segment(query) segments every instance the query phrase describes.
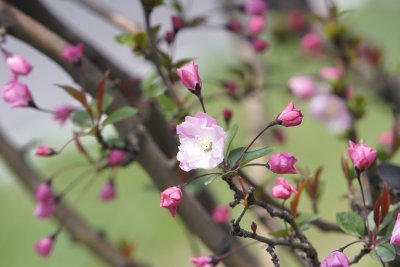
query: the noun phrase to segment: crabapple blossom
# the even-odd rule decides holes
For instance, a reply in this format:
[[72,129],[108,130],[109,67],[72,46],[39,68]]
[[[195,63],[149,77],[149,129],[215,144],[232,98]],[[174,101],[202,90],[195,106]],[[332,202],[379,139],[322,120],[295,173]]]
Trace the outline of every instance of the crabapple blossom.
[[164,36],[165,40],[168,44],[171,44],[173,42],[175,37],[175,33],[172,31],[166,31]]
[[200,256],[202,257],[192,258],[191,257],[191,262],[197,267],[212,267],[215,265],[212,262],[212,258],[208,256]]
[[282,125],[286,127],[296,126],[300,124],[301,124],[303,117],[302,112],[294,107],[294,104],[292,100],[288,105],[277,117],[277,119],[280,123]]
[[53,148],[52,148],[45,145],[41,145],[37,146],[37,147],[35,151],[35,155],[40,156],[51,156],[57,153],[56,152]]
[[175,33],[177,32],[184,27],[185,23],[183,19],[181,17],[177,16],[172,16],[171,19],[173,27]]
[[232,80],[227,80],[223,82],[222,83],[222,84],[226,89],[230,95],[236,94],[235,93],[239,87],[238,83],[236,81]]
[[251,40],[251,44],[256,52],[262,52],[268,48],[269,46],[268,42],[262,39],[256,38],[252,38]]
[[46,201],[42,201],[38,202],[35,208],[34,213],[35,217],[36,217],[39,219],[44,219],[52,215],[55,210],[56,206],[56,204],[52,197],[51,199],[50,199]]
[[181,200],[182,196],[182,192],[180,188],[175,186],[166,189],[162,192],[161,193],[160,207],[167,208],[170,212],[173,217],[177,216],[176,215],[177,208]]
[[74,64],[78,63],[81,59],[83,55],[83,51],[84,47],[83,43],[80,43],[76,45],[69,45],[65,46],[62,53],[61,52],[61,57],[65,60],[71,63],[75,63]]
[[48,257],[50,254],[53,248],[53,239],[50,237],[46,237],[36,242],[34,246],[35,251],[41,256],[44,257]]
[[293,11],[288,14],[287,21],[287,25],[290,30],[294,32],[296,32],[301,31],[304,27],[306,23],[305,14],[299,11]]
[[194,92],[201,90],[202,82],[198,72],[198,65],[195,64],[193,60],[187,64],[177,69],[177,73],[183,85],[188,89]]
[[112,149],[110,153],[107,158],[107,161],[109,165],[116,165],[120,164],[124,161],[126,157],[126,153],[124,151],[117,149]]
[[300,99],[303,99],[311,96],[315,93],[316,89],[316,88],[313,81],[310,77],[306,76],[294,76],[290,78],[288,82],[288,86],[290,90],[293,94],[294,95]]
[[104,201],[108,201],[114,199],[116,196],[116,190],[115,185],[113,180],[108,180],[103,186],[100,192],[99,197],[100,199]]
[[349,265],[349,261],[346,255],[343,253],[339,251],[335,251],[333,252],[321,262],[320,267],[348,267]]
[[395,139],[393,133],[394,132],[384,132],[380,134],[378,141],[379,144],[383,146],[391,147],[393,144]]
[[68,119],[71,114],[74,110],[74,108],[69,105],[62,105],[57,107],[56,107],[53,112],[53,116],[54,120],[58,121],[60,124],[64,124]]
[[340,80],[343,76],[343,71],[340,69],[336,67],[326,67],[322,69],[319,74],[321,78],[331,81],[336,81]]
[[265,13],[267,11],[268,7],[266,1],[262,0],[247,0],[245,4],[245,10],[248,14],[255,15],[261,15]]
[[400,244],[400,212],[397,216],[396,220],[391,236],[390,242],[391,244],[399,246]]
[[229,207],[228,207],[224,205],[220,205],[216,207],[215,207],[212,214],[212,218],[214,222],[222,224],[225,224],[229,222],[229,215],[230,211]]
[[266,22],[264,16],[257,15],[253,15],[252,17],[251,15],[248,25],[248,29],[250,33],[251,34],[256,35],[262,32],[265,26]]
[[294,166],[294,165],[297,161],[296,157],[294,157],[291,153],[285,152],[277,154],[275,154],[271,155],[267,163],[267,167],[273,172],[279,174],[293,174],[297,173],[297,171]]
[[297,193],[297,191],[288,181],[281,177],[278,177],[276,181],[276,185],[272,188],[272,194],[275,198],[284,199],[288,199],[292,193]]
[[14,54],[9,54],[8,56],[7,54],[6,60],[9,70],[11,71],[13,75],[28,75],[32,69],[32,65],[27,61],[22,56]]
[[300,42],[300,49],[305,52],[317,52],[321,50],[322,48],[322,43],[321,39],[317,34],[313,32],[309,32],[303,36]]
[[233,111],[231,110],[232,109],[224,108],[223,112],[223,116],[225,121],[228,126],[231,120],[233,115]]
[[228,30],[235,33],[239,33],[242,32],[243,28],[240,22],[234,19],[233,19],[229,21],[225,27]]
[[47,182],[43,182],[36,188],[35,193],[35,198],[37,201],[44,202],[48,201],[53,198],[51,183]]
[[12,107],[27,107],[33,104],[33,101],[31,93],[27,85],[17,80],[10,80],[2,89],[2,96],[4,100],[12,105]]
[[374,162],[377,156],[377,151],[371,148],[367,145],[362,143],[358,144],[355,143],[350,140],[349,143],[349,147],[348,152],[349,156],[355,167],[356,167],[360,170],[363,170],[371,166]]
[[189,171],[193,169],[212,169],[222,162],[224,158],[223,153],[225,140],[227,135],[222,127],[218,126],[216,120],[207,114],[199,111],[195,116],[186,116],[185,121],[177,126],[176,128],[180,143],[177,158],[180,163],[180,168],[185,171]]

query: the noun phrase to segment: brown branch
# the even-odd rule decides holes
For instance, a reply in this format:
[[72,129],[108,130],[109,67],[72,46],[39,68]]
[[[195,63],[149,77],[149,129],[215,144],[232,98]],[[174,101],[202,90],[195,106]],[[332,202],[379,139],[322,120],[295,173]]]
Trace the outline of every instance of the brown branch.
[[[18,38],[32,45],[44,53],[51,58],[67,71],[75,80],[79,81],[79,75],[70,64],[63,61],[60,57],[61,52],[67,43],[62,39],[38,23],[2,1],[0,1],[0,23],[8,25],[9,32]],[[174,169],[170,165],[168,160],[156,145],[154,141],[140,121],[137,117],[116,124],[117,132],[128,140],[130,145],[137,146],[141,143],[140,151],[136,158],[143,168],[150,176],[158,188],[162,190],[169,186],[179,184],[180,182]],[[210,217],[197,201],[189,195],[184,194],[184,199],[179,209],[179,213],[188,228],[204,242],[210,249],[214,253],[218,255],[241,245],[237,240],[230,236],[212,221]],[[102,79],[102,74],[88,59],[83,57],[80,71],[85,73],[84,77],[88,92],[94,95],[94,91],[98,82]],[[249,255],[246,251],[241,251],[223,260],[227,266],[239,267],[240,266],[259,266],[255,259]],[[107,91],[113,94],[114,101],[112,109],[128,105],[126,102],[112,84],[106,83]]]
[[[55,214],[55,218],[59,223],[64,225],[65,228],[73,238],[84,245],[91,250],[94,255],[100,258],[112,266],[119,267],[142,267],[149,266],[142,263],[132,262],[125,258],[123,254],[107,240],[103,237],[100,236],[96,230],[91,228],[74,210],[62,201],[57,207]],[[42,180],[34,169],[31,168],[21,153],[9,142],[0,130],[0,155],[15,175],[15,177],[29,192],[32,197],[38,185]]]

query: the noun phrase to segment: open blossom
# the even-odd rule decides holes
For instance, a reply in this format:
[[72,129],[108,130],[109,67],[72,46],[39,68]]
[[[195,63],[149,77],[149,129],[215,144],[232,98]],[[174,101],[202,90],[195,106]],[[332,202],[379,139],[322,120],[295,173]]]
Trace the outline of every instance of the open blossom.
[[374,162],[377,156],[377,151],[371,148],[367,145],[362,143],[358,144],[355,143],[350,140],[349,142],[349,146],[348,153],[352,162],[353,162],[354,166],[358,168],[359,170],[363,170],[371,166]]
[[53,119],[57,121],[61,123],[59,124],[64,124],[68,119],[71,114],[74,110],[74,108],[69,105],[61,105],[54,109],[53,114]]
[[187,64],[177,69],[177,73],[183,85],[188,89],[192,91],[197,91],[201,89],[202,83],[201,79],[198,72],[198,65],[195,64],[193,60]]
[[255,51],[260,53],[267,49],[269,46],[268,42],[262,39],[256,38],[252,38],[250,42],[253,47]]
[[272,194],[275,198],[284,199],[288,199],[292,193],[297,193],[297,191],[288,181],[281,177],[278,177],[276,181],[276,185],[272,188]]
[[44,202],[51,200],[53,197],[51,184],[48,182],[42,182],[36,189],[35,194],[35,198],[37,201]]
[[7,83],[2,89],[2,96],[4,100],[12,105],[12,107],[26,107],[32,104],[32,96],[30,91],[27,85],[18,81],[19,80],[12,80]]
[[391,236],[390,242],[391,244],[399,246],[400,244],[400,212],[397,216],[395,225],[394,226]]
[[258,15],[253,15],[252,17],[251,15],[248,25],[248,29],[250,33],[251,34],[256,35],[262,32],[265,26],[266,22],[264,16]]
[[339,251],[335,251],[333,252],[321,262],[320,267],[348,267],[349,265],[349,261],[346,255],[343,253]]
[[341,98],[330,94],[319,94],[313,97],[309,103],[309,111],[312,117],[321,122],[324,123],[329,130],[335,133],[342,133],[351,127],[352,120],[351,116],[348,111],[346,104]]
[[212,262],[212,258],[208,256],[200,256],[202,257],[192,258],[191,257],[191,262],[197,267],[212,267],[215,265]]
[[321,39],[317,34],[313,32],[309,32],[302,37],[300,44],[300,49],[305,52],[309,52],[314,53],[312,52],[317,52],[321,51],[322,47],[322,43]]
[[287,152],[282,152],[284,153],[274,154],[270,156],[267,163],[267,167],[273,172],[279,174],[293,174],[297,173],[297,171],[294,166],[294,165],[297,161],[297,160],[292,154]]
[[185,121],[177,126],[176,128],[180,143],[177,158],[180,163],[180,168],[185,171],[189,171],[193,169],[212,169],[222,162],[224,158],[223,153],[225,140],[227,135],[222,127],[218,126],[216,120],[207,114],[199,111],[195,116],[186,116]]
[[336,81],[340,80],[343,76],[343,72],[341,69],[334,67],[326,67],[322,69],[319,74],[321,78],[332,81]]
[[114,199],[116,196],[116,192],[115,185],[113,180],[108,180],[106,184],[104,184],[100,192],[99,197],[100,199],[104,201],[108,201]]
[[56,206],[56,204],[52,197],[51,199],[50,199],[46,201],[42,201],[38,202],[35,208],[34,213],[35,217],[36,217],[39,219],[44,219],[50,216],[54,213]]
[[44,257],[48,257],[50,254],[52,250],[53,246],[53,239],[50,237],[46,237],[36,242],[34,246],[35,251],[41,256]]
[[182,192],[180,188],[175,186],[173,187],[168,188],[162,192],[161,193],[160,207],[167,208],[170,212],[173,217],[177,216],[176,215],[177,208],[181,200],[182,196]]
[[44,145],[40,145],[36,148],[35,153],[35,155],[40,156],[50,156],[56,154],[56,151],[54,149]]
[[69,45],[65,46],[61,55],[62,58],[67,61],[71,63],[78,63],[81,59],[83,55],[83,51],[84,47],[83,43],[80,43],[76,45]]
[[301,112],[301,111],[295,108],[292,100],[285,109],[277,116],[277,120],[280,121],[280,124],[286,127],[296,126],[302,123],[303,116]]
[[126,153],[124,151],[117,149],[113,149],[108,156],[107,161],[109,165],[116,165],[120,164],[124,161],[126,157]]
[[222,224],[225,224],[229,222],[229,218],[230,208],[224,205],[220,205],[220,206],[215,207],[212,214],[212,218],[214,222]]
[[265,13],[267,11],[268,7],[266,1],[262,0],[247,0],[245,4],[245,10],[248,14],[257,15],[261,15]]
[[290,90],[293,94],[294,95],[300,99],[306,98],[311,96],[315,93],[316,89],[315,85],[313,81],[310,77],[306,76],[294,76],[288,80],[288,86]]
[[23,58],[22,56],[14,54],[9,54],[11,55],[7,55],[6,61],[9,69],[14,75],[28,75],[32,69],[32,65]]

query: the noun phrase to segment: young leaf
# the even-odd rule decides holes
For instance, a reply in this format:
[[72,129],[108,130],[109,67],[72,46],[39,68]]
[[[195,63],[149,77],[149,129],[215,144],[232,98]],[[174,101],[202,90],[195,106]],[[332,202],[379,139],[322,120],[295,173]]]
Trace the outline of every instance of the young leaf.
[[227,157],[229,150],[233,140],[236,135],[238,131],[238,126],[237,124],[233,124],[230,128],[227,133],[227,138],[225,139],[224,148],[224,157]]
[[290,203],[290,212],[292,216],[296,216],[297,214],[297,209],[300,199],[302,193],[304,189],[308,182],[308,180],[306,180],[298,182],[297,188],[297,192],[292,199]]
[[385,243],[383,244],[378,246],[371,252],[371,256],[374,260],[386,262],[389,262],[394,260],[396,256],[396,251],[394,246],[389,243]]
[[[239,165],[243,165],[253,160],[264,156],[270,153],[273,149],[274,148],[268,147],[263,147],[265,148],[261,148],[246,152],[243,156],[239,164]],[[245,150],[246,149],[245,147],[241,147],[233,150],[229,152],[228,159],[228,161],[229,165],[233,166],[240,158],[242,154]]]
[[105,91],[105,86],[109,76],[110,72],[111,71],[107,70],[104,75],[102,79],[98,85],[96,90],[96,94],[97,112],[97,117],[98,121],[100,119],[103,112],[103,99]]
[[361,216],[354,212],[338,212],[340,213],[336,213],[336,221],[340,228],[345,232],[351,235],[362,236],[364,235],[364,230],[365,230],[363,218]]
[[102,123],[103,127],[123,120],[128,118],[136,114],[138,110],[136,108],[128,107],[123,107],[121,108],[120,108],[111,113]]
[[73,111],[70,117],[70,121],[76,126],[80,128],[88,128],[92,127],[92,121],[90,116],[88,112],[84,110],[80,110],[82,111]]
[[133,34],[120,34],[115,37],[116,41],[120,43],[121,44],[131,47],[132,47],[136,44],[135,39]]
[[81,91],[73,87],[66,85],[56,85],[59,86],[61,88],[72,97],[82,104],[82,105],[87,111],[92,118],[93,114],[93,113],[91,108],[87,101],[85,94]]

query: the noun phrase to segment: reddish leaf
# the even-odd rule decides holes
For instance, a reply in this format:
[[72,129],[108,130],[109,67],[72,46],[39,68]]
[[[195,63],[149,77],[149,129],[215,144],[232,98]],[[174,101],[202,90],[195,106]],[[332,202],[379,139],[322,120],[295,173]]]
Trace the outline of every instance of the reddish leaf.
[[381,223],[389,212],[390,204],[390,192],[388,187],[386,183],[385,183],[382,191],[381,198]]
[[254,237],[255,236],[257,231],[258,225],[253,221],[251,224],[251,229],[253,233]]
[[297,187],[297,192],[294,196],[290,203],[290,211],[292,215],[292,216],[296,216],[297,212],[297,209],[298,205],[302,192],[307,184],[308,182],[308,180],[305,180],[301,182],[298,182]]
[[103,99],[105,91],[105,86],[107,81],[109,77],[110,72],[111,71],[107,70],[104,75],[102,79],[97,87],[96,92],[96,97],[97,105],[98,117],[97,119],[99,120],[103,112]]
[[91,108],[88,102],[87,101],[85,94],[81,91],[71,86],[65,85],[57,85],[61,88],[72,97],[82,104],[82,105],[87,111],[90,115],[92,117],[93,117],[93,113]]
[[379,228],[380,222],[380,214],[381,200],[381,196],[379,196],[376,201],[374,207],[374,221],[377,229]]
[[136,251],[136,245],[132,242],[125,240],[121,240],[119,243],[119,249],[122,253],[126,259],[131,260],[133,259],[134,252]]

